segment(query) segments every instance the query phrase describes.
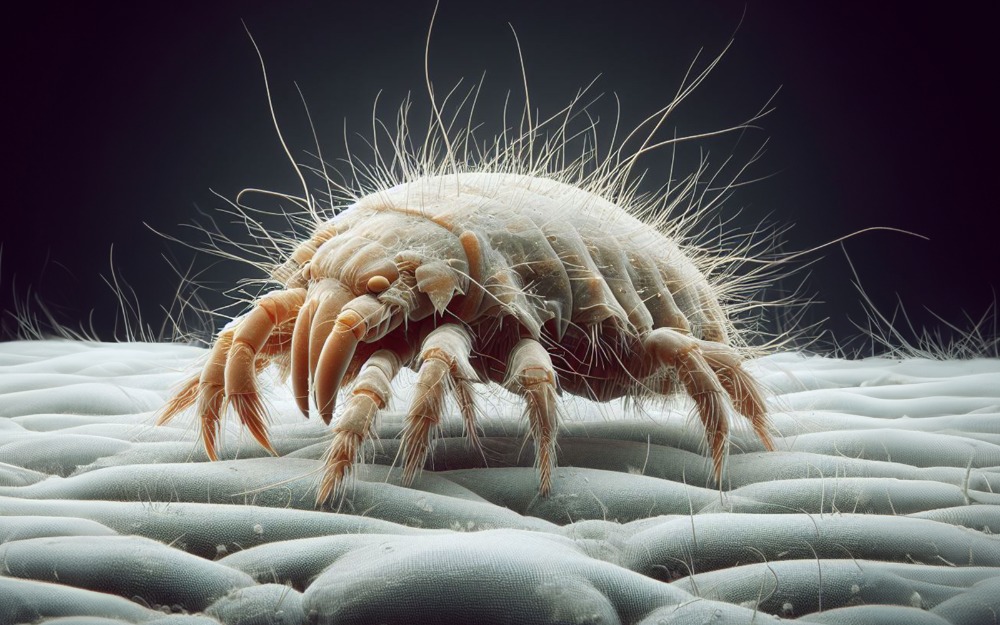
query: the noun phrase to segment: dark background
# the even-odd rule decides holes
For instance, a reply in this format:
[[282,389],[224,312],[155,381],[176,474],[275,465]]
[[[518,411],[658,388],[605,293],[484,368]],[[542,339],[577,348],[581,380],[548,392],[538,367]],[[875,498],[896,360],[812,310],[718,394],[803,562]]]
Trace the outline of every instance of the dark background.
[[[699,48],[705,62],[736,41],[703,87],[678,110],[665,134],[702,132],[738,124],[755,114],[780,87],[771,112],[734,147],[734,138],[705,144],[717,166],[731,153],[744,161],[766,140],[766,152],[744,178],[765,180],[741,187],[724,207],[736,227],[751,229],[760,221],[794,225],[784,250],[804,250],[869,226],[892,226],[926,235],[930,241],[888,232],[870,232],[807,257],[815,263],[782,286],[791,290],[805,278],[805,293],[817,298],[801,322],[818,323],[841,343],[859,334],[852,322],[864,322],[865,314],[848,265],[848,256],[878,310],[889,316],[901,301],[916,328],[949,328],[926,310],[959,327],[989,311],[997,284],[997,145],[999,140],[995,14],[984,13],[987,3],[953,3],[933,13],[872,2],[466,2],[443,0],[431,42],[431,73],[439,94],[465,76],[468,85],[486,75],[477,110],[484,138],[498,128],[504,98],[510,90],[513,111],[522,107],[520,66],[509,21],[521,40],[533,108],[553,114],[600,73],[593,94],[605,93],[595,112],[609,130],[618,94],[625,130],[670,101]],[[180,282],[163,255],[184,271],[193,254],[147,229],[194,240],[196,233],[181,226],[225,206],[245,186],[301,194],[272,128],[257,58],[240,20],[244,20],[264,53],[281,127],[297,159],[314,147],[294,83],[302,89],[328,161],[344,156],[343,129],[370,136],[372,104],[380,90],[380,117],[391,120],[401,99],[413,92],[416,121],[425,118],[423,53],[433,2],[366,2],[211,3],[118,9],[37,3],[3,28],[5,153],[0,300],[6,313],[20,301],[37,314],[41,300],[61,323],[91,325],[103,339],[123,334],[116,297],[100,278],[115,273],[134,289],[146,321],[157,328]],[[198,254],[193,263],[210,306],[224,302],[212,293],[258,273],[246,266]],[[670,160],[668,151],[645,160],[649,181],[664,181]],[[678,172],[696,162],[699,145],[678,153]],[[241,230],[216,213],[222,226],[239,238]]]

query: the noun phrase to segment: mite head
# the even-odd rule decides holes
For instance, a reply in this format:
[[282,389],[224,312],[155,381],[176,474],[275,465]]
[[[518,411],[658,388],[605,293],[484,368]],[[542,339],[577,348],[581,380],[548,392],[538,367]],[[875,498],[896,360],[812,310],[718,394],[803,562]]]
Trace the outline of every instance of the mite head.
[[[468,264],[459,238],[443,229],[431,220],[382,206],[367,205],[363,202],[341,213],[334,221],[319,229],[313,238],[318,244],[310,262],[303,268],[303,278],[308,282],[333,278],[356,296],[373,295],[382,303],[396,306],[406,312],[410,321],[443,312],[455,296],[466,293],[469,285]],[[332,235],[319,242],[323,229],[334,231]]]

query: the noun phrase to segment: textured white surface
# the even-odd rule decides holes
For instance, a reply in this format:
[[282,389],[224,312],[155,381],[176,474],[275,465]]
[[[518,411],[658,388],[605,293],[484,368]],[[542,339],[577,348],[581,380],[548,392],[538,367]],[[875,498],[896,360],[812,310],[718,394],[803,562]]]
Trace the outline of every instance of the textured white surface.
[[566,401],[553,494],[541,500],[517,405],[498,393],[480,397],[486,457],[466,447],[458,422],[446,423],[426,470],[411,489],[400,486],[394,463],[402,415],[389,411],[346,499],[335,509],[315,510],[312,503],[329,431],[320,421],[303,421],[284,386],[266,381],[277,459],[267,455],[233,423],[228,424],[220,463],[208,463],[188,414],[168,427],[153,427],[153,414],[202,351],[182,345],[45,342],[0,343],[0,624],[58,619],[59,623],[166,623],[567,622],[580,623],[769,622],[771,615],[825,623],[996,623],[1000,608],[1000,441],[1000,361],[839,360],[782,353],[751,365],[769,388],[779,451],[767,454],[745,429],[736,433],[722,490],[711,482],[710,464],[701,452],[702,432],[684,403],[637,408]]

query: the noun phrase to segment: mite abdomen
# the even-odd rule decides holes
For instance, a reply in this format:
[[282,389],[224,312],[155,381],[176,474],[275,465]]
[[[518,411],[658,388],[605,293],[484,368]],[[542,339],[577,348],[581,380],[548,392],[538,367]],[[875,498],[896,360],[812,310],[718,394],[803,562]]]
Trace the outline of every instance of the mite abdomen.
[[[470,231],[484,244],[481,254],[481,284],[491,294],[481,304],[483,312],[500,304],[517,308],[517,312],[533,328],[552,321],[557,339],[562,337],[569,323],[592,325],[613,319],[637,334],[658,326],[689,330],[686,318],[702,327],[705,316],[700,293],[708,290],[708,282],[671,239],[602,197],[556,180],[513,174],[471,172],[423,178],[367,196],[336,218],[348,237],[379,241],[389,253],[394,248],[422,251],[430,258],[450,258],[470,265],[458,237]],[[316,262],[336,264],[363,247],[362,243],[340,243],[334,238],[319,249]]]

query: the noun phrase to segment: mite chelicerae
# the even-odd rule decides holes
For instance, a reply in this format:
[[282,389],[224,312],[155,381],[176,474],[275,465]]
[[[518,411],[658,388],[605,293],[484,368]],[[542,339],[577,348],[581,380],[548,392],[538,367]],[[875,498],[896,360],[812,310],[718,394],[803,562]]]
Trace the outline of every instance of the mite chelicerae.
[[389,155],[366,168],[352,164],[356,186],[337,185],[325,176],[335,210],[324,213],[309,193],[301,201],[312,234],[291,246],[270,272],[276,286],[217,334],[201,373],[189,379],[162,410],[160,424],[194,404],[208,456],[216,460],[219,423],[229,405],[260,444],[272,451],[256,379],[272,361],[287,374],[299,409],[307,418],[312,410],[335,428],[317,498],[320,504],[341,486],[391,395],[391,383],[403,366],[417,370],[416,388],[407,413],[401,452],[405,482],[423,467],[448,397],[456,400],[470,440],[476,444],[475,384],[494,382],[521,396],[535,449],[541,495],[551,491],[561,390],[596,400],[681,393],[690,397],[704,426],[716,477],[721,475],[729,434],[728,411],[743,415],[767,449],[773,449],[761,388],[741,364],[749,351],[734,322],[734,311],[752,306],[740,298],[748,282],[732,270],[746,251],[707,250],[689,235],[706,202],[699,171],[655,196],[640,196],[631,172],[639,155],[682,139],[656,140],[654,136],[668,114],[703,80],[715,62],[680,89],[675,100],[601,156],[587,141],[578,158],[567,158],[568,130],[579,99],[550,119],[535,122],[527,104],[522,127],[485,145],[473,140],[471,123],[456,133],[446,124],[429,88],[433,118],[424,146],[412,149],[403,114]]

